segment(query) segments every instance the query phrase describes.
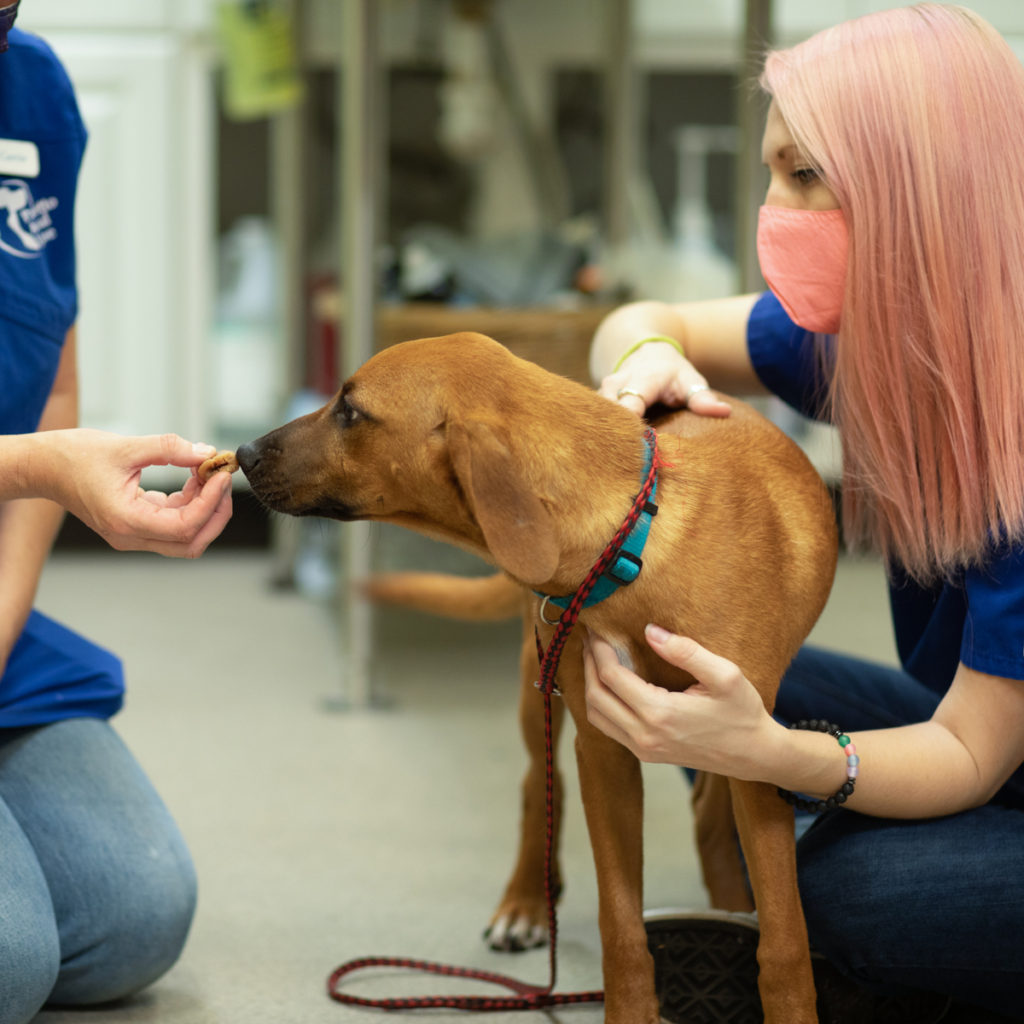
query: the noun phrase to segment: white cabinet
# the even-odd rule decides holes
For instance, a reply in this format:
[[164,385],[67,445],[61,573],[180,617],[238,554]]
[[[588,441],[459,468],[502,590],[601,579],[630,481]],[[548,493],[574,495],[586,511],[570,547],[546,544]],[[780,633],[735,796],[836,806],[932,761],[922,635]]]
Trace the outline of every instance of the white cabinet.
[[83,424],[126,433],[177,432],[196,440],[209,437],[207,354],[213,281],[213,55],[209,40],[191,24],[162,24],[163,3],[134,3],[135,23],[86,29],[72,19],[85,5],[39,0],[38,18],[29,4],[18,25],[43,36],[62,60],[73,82],[89,136],[79,187],[76,226],[80,296],[79,343]]

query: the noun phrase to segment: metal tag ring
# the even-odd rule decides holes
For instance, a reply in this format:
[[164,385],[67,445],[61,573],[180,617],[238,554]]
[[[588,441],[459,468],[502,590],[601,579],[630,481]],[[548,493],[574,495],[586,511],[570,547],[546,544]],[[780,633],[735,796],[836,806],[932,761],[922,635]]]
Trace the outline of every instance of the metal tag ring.
[[542,622],[550,626],[555,626],[559,624],[560,618],[553,620],[549,620],[545,615],[545,610],[551,599],[551,595],[545,595],[541,602],[538,614]]

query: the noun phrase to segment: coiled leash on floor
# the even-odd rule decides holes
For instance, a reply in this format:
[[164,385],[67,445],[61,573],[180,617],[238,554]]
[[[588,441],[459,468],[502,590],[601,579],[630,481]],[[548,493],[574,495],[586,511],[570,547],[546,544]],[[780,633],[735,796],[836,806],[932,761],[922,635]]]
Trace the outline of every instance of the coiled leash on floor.
[[[554,767],[551,696],[560,694],[554,682],[563,648],[591,594],[602,578],[614,584],[604,596],[636,578],[640,565],[639,552],[627,553],[634,570],[627,579],[618,570],[607,577],[641,517],[645,516],[643,535],[657,509],[653,499],[656,495],[658,460],[656,433],[648,427],[644,435],[647,452],[644,483],[622,525],[555,623],[556,629],[545,650],[535,628],[540,674],[536,685],[544,697],[545,751],[545,889],[549,939],[549,982],[544,986],[526,983],[506,975],[481,969],[457,967],[420,959],[371,956],[348,961],[334,970],[327,982],[328,996],[339,1003],[388,1010],[440,1008],[477,1011],[532,1010],[553,1006],[603,1001],[602,990],[572,993],[555,993],[557,926],[555,883],[553,876],[554,816]],[[508,996],[474,996],[470,995],[375,998],[360,997],[338,991],[341,980],[357,971],[377,967],[411,970],[443,976],[465,978],[501,986],[515,994]]]

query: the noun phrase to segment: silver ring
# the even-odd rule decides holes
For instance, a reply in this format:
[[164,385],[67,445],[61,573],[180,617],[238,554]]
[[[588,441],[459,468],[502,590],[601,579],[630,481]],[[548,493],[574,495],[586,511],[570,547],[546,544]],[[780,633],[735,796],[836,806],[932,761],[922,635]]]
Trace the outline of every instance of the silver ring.
[[708,384],[693,384],[688,390],[684,399],[684,405],[688,406],[693,397],[697,394],[709,390]]
[[551,599],[550,595],[545,595],[542,600],[538,612],[540,619],[546,624],[550,626],[555,626],[559,624],[560,619],[550,620],[544,614],[548,604]]
[[645,401],[643,394],[636,390],[628,387],[624,387],[617,390],[616,397],[617,400],[626,395],[633,396]]

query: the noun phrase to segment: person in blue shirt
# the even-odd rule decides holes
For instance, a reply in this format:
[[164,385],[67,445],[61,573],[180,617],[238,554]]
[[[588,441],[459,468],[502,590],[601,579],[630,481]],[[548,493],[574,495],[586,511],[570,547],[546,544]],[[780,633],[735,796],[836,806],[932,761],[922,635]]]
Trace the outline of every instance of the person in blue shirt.
[[202,487],[192,473],[180,493],[168,495],[139,488],[140,472],[147,465],[197,466],[214,451],[173,435],[133,438],[78,428],[75,321],[77,312],[73,226],[75,188],[86,137],[71,86],[61,65],[44,41],[11,27],[18,5],[0,1],[0,646],[0,1024],[25,1024],[46,1004],[89,1005],[127,996],[157,979],[179,958],[195,908],[195,872],[184,840],[153,787],[107,720],[123,702],[123,674],[118,657],[32,609],[37,582],[66,508],[116,547],[196,558],[221,531],[231,514],[230,480],[218,473]]
[[[797,842],[798,874],[811,945],[856,984],[846,990],[851,1001],[867,993],[916,999],[901,1020],[938,1020],[958,1006],[956,1020],[1021,1019],[1024,984],[1024,380],[1024,181],[1018,145],[1024,131],[1024,67],[994,29],[965,8],[920,3],[846,22],[767,58],[761,83],[770,99],[762,148],[770,180],[758,227],[758,254],[769,293],[682,305],[640,301],[612,312],[595,333],[590,366],[603,394],[641,413],[654,402],[685,406],[702,415],[729,415],[707,385],[729,391],[775,393],[803,414],[836,424],[843,449],[842,520],[847,542],[879,551],[887,568],[900,669],[805,646],[784,678],[772,718],[738,668],[694,641],[651,625],[646,636],[657,653],[698,680],[684,696],[653,687],[622,665],[602,638],[591,638],[586,656],[588,714],[595,725],[645,759],[771,783],[802,810],[824,810]],[[681,936],[697,928],[684,914],[674,924]],[[672,1000],[661,1011],[670,1021],[684,1017]],[[700,999],[678,974],[676,991]],[[846,742],[814,728],[823,721]],[[757,1003],[748,984],[746,1013]]]

